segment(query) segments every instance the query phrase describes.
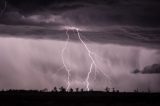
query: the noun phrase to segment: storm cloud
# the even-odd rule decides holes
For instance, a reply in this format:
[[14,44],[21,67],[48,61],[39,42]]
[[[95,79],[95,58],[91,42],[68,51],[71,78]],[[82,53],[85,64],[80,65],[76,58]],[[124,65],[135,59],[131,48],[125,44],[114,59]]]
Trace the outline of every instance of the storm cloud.
[[[13,16],[9,18],[11,19],[13,21],[12,17],[13,18],[17,16],[18,17],[17,21],[20,20],[20,15],[25,17],[37,14],[39,15],[39,13],[43,17],[47,19],[47,15],[49,14],[58,15],[62,16],[64,21],[71,22],[74,24],[81,25],[101,25],[99,26],[108,25],[132,25],[147,26],[151,27],[152,26],[159,26],[160,22],[159,19],[160,17],[159,12],[160,6],[160,2],[156,0],[133,0],[135,1],[129,0],[99,0],[101,1],[93,0],[80,0],[82,1],[76,0],[71,0],[67,1],[63,0],[56,1],[58,0],[39,0],[41,1],[33,0],[18,0],[12,1],[14,0],[8,0],[7,3],[8,4],[6,10],[1,17],[6,17],[5,15]],[[5,20],[9,20],[9,19],[8,17],[8,19]]]
[[[9,0],[5,2],[7,4],[5,11],[1,15],[0,19],[1,27],[1,33],[12,36],[34,38],[50,38],[54,39],[63,40],[64,38],[64,26],[74,26],[82,29],[85,37],[91,41],[95,42],[104,43],[117,43],[121,44],[142,45],[150,45],[155,47],[160,43],[159,33],[160,35],[159,28],[160,23],[159,19],[160,17],[159,12],[160,2],[156,0],[134,0],[136,1],[128,0],[99,0],[101,1],[93,0],[71,0],[67,1],[61,0],[60,1],[54,0],[39,0],[41,1],[33,0],[17,0],[13,1]],[[2,8],[4,3],[4,2],[1,2]],[[61,33],[61,35],[57,35],[56,33]],[[31,35],[38,35],[35,37]],[[98,39],[100,38],[106,38],[104,39]],[[120,38],[122,40],[116,40]],[[63,32],[58,31],[62,30]]]
[[139,70],[137,69],[134,71],[132,72],[136,74],[136,73],[149,74],[159,74],[160,72],[160,65],[158,64],[152,64],[154,65],[150,65],[145,67],[144,68],[143,70]]

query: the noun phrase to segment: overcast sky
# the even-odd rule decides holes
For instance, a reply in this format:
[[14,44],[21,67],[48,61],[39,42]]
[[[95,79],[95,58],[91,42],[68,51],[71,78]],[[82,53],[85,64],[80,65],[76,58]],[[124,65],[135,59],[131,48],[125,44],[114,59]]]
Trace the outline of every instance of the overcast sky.
[[[63,65],[62,56],[62,51],[64,50],[64,62],[70,69],[70,87],[76,88],[77,87],[87,89],[87,83],[86,81],[92,60],[89,56],[87,50],[84,45],[78,37],[78,33],[72,30],[68,30],[68,34],[70,37],[67,47],[64,49],[67,39],[66,30],[71,26],[78,28],[81,37],[91,51],[97,68],[93,67],[92,71],[88,80],[89,84],[89,88],[92,88],[96,90],[104,90],[106,86],[113,87],[122,91],[132,91],[137,88],[145,91],[149,89],[153,91],[160,91],[160,74],[159,76],[160,71],[154,71],[160,69],[160,16],[159,12],[160,8],[160,0],[1,0],[0,3],[0,76],[0,89],[41,89],[46,88],[51,89],[55,86],[59,87],[62,86],[67,87],[67,71]],[[134,69],[138,69],[140,73],[134,73]]]

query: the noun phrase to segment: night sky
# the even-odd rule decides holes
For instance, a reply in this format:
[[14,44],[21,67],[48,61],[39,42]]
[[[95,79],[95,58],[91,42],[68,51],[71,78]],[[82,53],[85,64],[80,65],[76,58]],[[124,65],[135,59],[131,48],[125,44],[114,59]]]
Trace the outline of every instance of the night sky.
[[[82,88],[87,90],[87,80],[90,89],[99,90],[103,90],[107,87],[119,89],[121,91],[132,91],[138,88],[142,91],[146,91],[149,89],[154,92],[160,90],[160,0],[0,0],[0,89],[45,89],[43,88],[52,89],[56,86],[57,87],[63,86],[67,88],[68,80],[68,74],[66,68],[70,70],[69,78],[70,88]],[[85,46],[78,36],[76,29],[70,29],[73,28],[77,28],[82,39],[91,53],[92,60]],[[70,39],[67,39],[67,34],[69,35]],[[87,79],[87,74],[89,74],[89,78]],[[92,65],[91,73],[89,73],[90,70]],[[63,56],[64,62],[62,59]]]

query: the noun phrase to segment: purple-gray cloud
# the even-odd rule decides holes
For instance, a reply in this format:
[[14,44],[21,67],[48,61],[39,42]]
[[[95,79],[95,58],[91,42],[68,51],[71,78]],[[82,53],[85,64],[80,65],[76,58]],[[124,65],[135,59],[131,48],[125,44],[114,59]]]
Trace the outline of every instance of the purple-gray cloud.
[[[47,16],[47,14],[59,15],[63,16],[63,19],[67,21],[68,24],[72,24],[71,23],[79,25],[98,25],[102,26],[111,25],[132,25],[149,26],[147,27],[154,26],[159,26],[160,22],[159,21],[159,16],[160,18],[159,12],[160,2],[156,0],[133,0],[135,1],[129,0],[98,0],[100,1],[94,0],[84,0],[78,1],[72,0],[66,1],[62,0],[58,1],[54,0],[39,0],[41,1],[33,0],[17,0],[13,1],[11,0],[7,0],[7,8],[6,10],[1,17],[2,21],[1,22],[11,24],[12,23],[8,22],[14,18],[13,13],[17,13],[22,15],[23,16],[28,16],[38,14],[44,15],[42,16]],[[21,20],[20,21],[22,20],[18,18],[16,23],[18,24],[21,23],[17,21]],[[4,18],[8,16],[10,16],[13,18]],[[1,2],[1,6],[5,3]],[[4,20],[8,20],[6,21],[4,22]]]
[[136,73],[149,74],[159,74],[160,72],[160,65],[158,64],[152,64],[154,65],[150,65],[145,67],[144,68],[143,70],[139,70],[137,69],[132,72],[135,73],[136,75]]
[[[64,40],[64,28],[62,31],[61,27],[68,26],[75,26],[84,29],[82,32],[84,32],[84,37],[91,41],[101,43],[115,43],[127,45],[145,46],[148,47],[159,48],[159,44],[160,40],[159,35],[160,34],[159,29],[159,17],[160,17],[158,13],[160,2],[153,0],[137,0],[133,1],[131,0],[113,1],[109,0],[105,1],[104,0],[98,1],[94,0],[80,1],[76,1],[72,0],[67,2],[63,0],[59,1],[42,0],[38,2],[36,0],[30,1],[31,0],[17,1],[13,1],[7,0],[7,7],[5,11],[0,18],[1,27],[0,31],[1,35],[4,34],[15,37],[42,38]],[[75,40],[76,38],[71,39]]]

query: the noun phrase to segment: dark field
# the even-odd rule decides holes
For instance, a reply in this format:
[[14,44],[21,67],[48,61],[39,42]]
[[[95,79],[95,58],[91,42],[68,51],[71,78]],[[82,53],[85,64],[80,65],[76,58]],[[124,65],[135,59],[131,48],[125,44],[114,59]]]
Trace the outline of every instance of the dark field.
[[67,105],[76,106],[160,106],[160,93],[138,93],[140,92],[134,93],[130,93],[102,92],[93,91],[87,92],[52,92],[32,91],[16,90],[12,90],[10,91],[1,91],[0,94],[0,106],[69,106]]

